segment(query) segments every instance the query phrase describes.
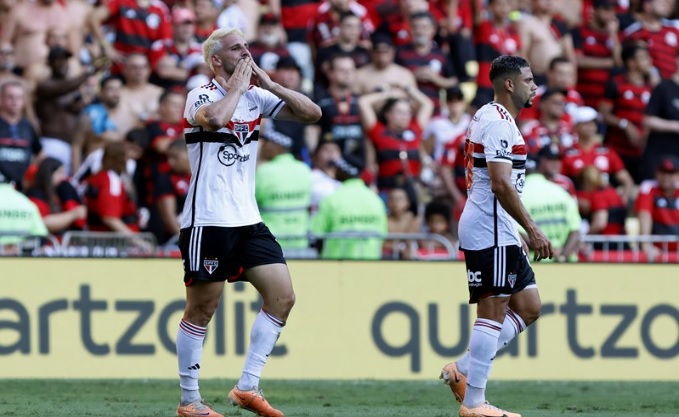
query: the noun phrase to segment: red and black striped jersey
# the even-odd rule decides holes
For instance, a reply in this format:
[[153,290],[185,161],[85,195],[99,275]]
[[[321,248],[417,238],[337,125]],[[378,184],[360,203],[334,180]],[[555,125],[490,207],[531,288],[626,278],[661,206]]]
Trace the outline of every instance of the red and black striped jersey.
[[[613,54],[613,43],[608,32],[604,30],[595,29],[589,25],[581,25],[573,30],[572,35],[575,51],[578,56],[598,58],[612,58]],[[579,66],[577,76],[577,89],[584,101],[585,105],[596,108],[604,93],[606,83],[610,75],[610,69],[602,68],[580,68]]]
[[651,181],[646,181],[641,184],[635,205],[635,211],[638,213],[642,211],[650,212],[652,219],[652,223],[651,234],[658,235],[679,235],[679,188],[676,188],[673,194],[667,195],[664,193],[655,180]]
[[652,31],[643,26],[640,22],[636,22],[625,29],[623,33],[623,41],[631,40],[634,41],[643,41],[647,46],[652,59],[653,64],[659,71],[663,78],[669,78],[677,69],[676,57],[679,52],[679,28],[671,21],[663,19],[660,29],[656,31]]
[[519,34],[514,23],[509,23],[501,27],[495,26],[491,20],[486,20],[474,27],[474,40],[476,51],[476,58],[479,66],[477,78],[477,84],[479,87],[492,88],[489,76],[491,64],[493,60],[501,55],[516,55],[521,47],[521,42]]
[[[643,85],[638,85],[631,82],[625,74],[622,74],[611,78],[606,87],[604,97],[602,101],[609,103],[613,106],[613,114],[618,117],[627,120],[639,129],[642,129],[642,122],[647,104],[650,98],[652,87],[648,82]],[[616,126],[610,126],[606,136],[606,143],[620,154],[628,156],[641,156],[643,149],[632,145],[623,131]]]
[[281,2],[281,22],[286,32],[288,42],[299,42],[306,43],[306,37],[309,24],[312,18],[315,16],[320,0],[287,0]]
[[150,0],[150,4],[146,7],[139,7],[137,0],[108,0],[107,5],[110,15],[107,23],[111,25],[116,34],[114,48],[124,54],[137,53],[148,55],[153,43],[158,40],[172,38],[171,20],[167,6],[163,2],[156,0]]

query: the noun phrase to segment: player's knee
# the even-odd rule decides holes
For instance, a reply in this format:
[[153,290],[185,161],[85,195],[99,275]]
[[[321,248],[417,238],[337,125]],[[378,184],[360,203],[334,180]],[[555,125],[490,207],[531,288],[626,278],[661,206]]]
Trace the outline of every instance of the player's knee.
[[207,326],[215,312],[218,305],[204,304],[199,304],[197,305],[187,305],[187,309],[185,310],[184,319],[193,324],[204,327]]
[[291,311],[296,301],[296,296],[294,292],[290,291],[289,293],[281,297],[280,302],[281,308],[288,313]]
[[541,306],[538,302],[538,304],[527,306],[529,307],[525,308],[521,315],[522,318],[526,324],[529,325],[534,322],[540,317],[541,311]]

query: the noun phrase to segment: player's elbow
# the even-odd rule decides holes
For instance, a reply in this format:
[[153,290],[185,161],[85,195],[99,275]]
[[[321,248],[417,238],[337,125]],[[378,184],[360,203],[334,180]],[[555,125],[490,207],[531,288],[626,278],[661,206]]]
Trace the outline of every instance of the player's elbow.
[[491,179],[491,191],[496,195],[503,194],[507,192],[510,186],[508,182],[503,179]]
[[315,123],[321,118],[322,114],[321,110],[319,106],[315,104],[312,104],[307,110],[304,115],[302,115],[303,122],[308,123]]

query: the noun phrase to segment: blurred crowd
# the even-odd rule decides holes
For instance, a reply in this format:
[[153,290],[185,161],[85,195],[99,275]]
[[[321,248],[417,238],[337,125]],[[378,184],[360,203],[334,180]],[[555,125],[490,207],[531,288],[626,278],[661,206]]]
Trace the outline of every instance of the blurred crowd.
[[[491,61],[502,53],[527,57],[539,88],[532,108],[523,110],[517,121],[530,155],[526,180],[542,191],[556,185],[560,189],[530,195],[530,209],[552,233],[559,260],[577,259],[580,236],[679,235],[679,5],[670,0],[0,0],[0,233],[60,234],[76,230],[153,233],[160,244],[170,241],[180,232],[177,217],[184,204],[191,173],[183,134],[186,91],[210,82],[212,75],[204,61],[200,44],[216,28],[237,27],[245,34],[254,61],[278,83],[313,97],[324,113],[316,126],[269,119],[262,124],[256,195],[265,221],[286,247],[308,248],[306,235],[345,232],[436,233],[455,245],[457,219],[466,200],[465,133],[474,111],[494,98],[488,74]],[[322,249],[326,257],[381,257],[384,252],[407,254],[405,242],[367,239],[356,249],[347,248],[345,242],[327,241]],[[658,255],[658,246],[648,242],[642,247],[650,259]],[[433,257],[442,248],[439,243],[429,249]]]

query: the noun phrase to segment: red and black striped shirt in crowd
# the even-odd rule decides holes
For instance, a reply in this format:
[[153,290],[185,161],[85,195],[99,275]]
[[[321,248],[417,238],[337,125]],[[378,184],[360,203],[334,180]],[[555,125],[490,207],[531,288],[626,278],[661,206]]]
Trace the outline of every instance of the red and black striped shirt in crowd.
[[419,152],[422,139],[422,131],[416,120],[412,119],[409,128],[399,134],[391,131],[381,122],[377,122],[368,135],[375,147],[378,164],[378,174],[377,185],[379,189],[385,190],[398,186],[397,177],[415,178],[419,177],[421,169],[421,162]]
[[111,25],[116,34],[114,48],[123,54],[138,53],[148,55],[153,43],[157,40],[172,38],[171,20],[167,6],[159,0],[151,0],[148,7],[139,7],[137,0],[109,0],[107,5],[110,15],[107,23]]
[[[338,14],[332,10],[329,2],[324,2],[319,6],[310,22],[308,33],[309,42],[313,44],[317,49],[329,46],[336,43],[339,32],[339,27],[340,23]],[[350,1],[348,5],[349,11],[361,20],[361,39],[366,40],[370,39],[370,35],[375,29],[373,23],[368,15],[367,9],[363,6],[354,1]]]
[[492,84],[489,77],[490,67],[493,60],[502,55],[514,55],[518,53],[521,45],[520,37],[515,25],[513,23],[509,23],[501,27],[495,26],[493,22],[489,20],[485,20],[474,28],[474,42],[476,46],[476,57],[479,68],[477,78],[477,85],[481,88],[492,88]]
[[634,23],[624,30],[623,35],[623,42],[628,41],[643,41],[647,46],[652,59],[653,64],[659,71],[662,78],[669,78],[677,70],[676,57],[679,52],[679,29],[670,20],[662,20],[660,29],[656,31],[652,31],[646,28],[639,22]]
[[315,15],[320,2],[319,0],[286,0],[281,3],[281,22],[286,32],[288,42],[299,42],[306,43],[307,30],[311,20]]
[[[648,81],[642,85],[638,85],[631,82],[625,74],[621,74],[611,78],[606,87],[604,97],[601,101],[609,103],[613,106],[613,114],[619,118],[626,119],[638,129],[643,130],[642,123],[646,106],[650,98],[652,88]],[[619,154],[626,156],[641,156],[644,150],[631,144],[622,130],[616,126],[609,126],[606,137],[606,143]]]
[[[445,78],[453,77],[455,74],[448,57],[444,51],[434,43],[430,51],[426,54],[422,55],[417,52],[412,45],[406,45],[398,48],[396,59],[396,63],[405,67],[414,72],[421,67],[429,67],[437,74]],[[417,84],[419,89],[434,102],[434,114],[439,114],[440,110],[440,88],[436,85],[430,82],[424,82],[418,81]]]
[[[572,35],[575,51],[578,56],[597,58],[613,58],[613,53],[612,49],[613,44],[608,31],[594,28],[589,25],[582,25],[573,30]],[[577,89],[584,101],[585,105],[596,108],[603,96],[606,84],[610,75],[610,69],[606,68],[583,68],[579,67],[577,75]]]
[[[650,213],[652,218],[652,223],[651,234],[656,235],[679,235],[679,189],[675,189],[673,194],[667,196],[658,185],[656,181],[646,181],[641,184],[635,207],[636,212],[646,211]],[[670,250],[676,250],[676,244],[675,242]]]
[[590,213],[594,213],[602,210],[607,212],[607,221],[606,225],[597,235],[621,235],[625,234],[625,221],[627,213],[627,207],[615,189],[612,186],[608,185],[603,188],[588,192],[578,192],[579,199],[589,201],[590,205]]

